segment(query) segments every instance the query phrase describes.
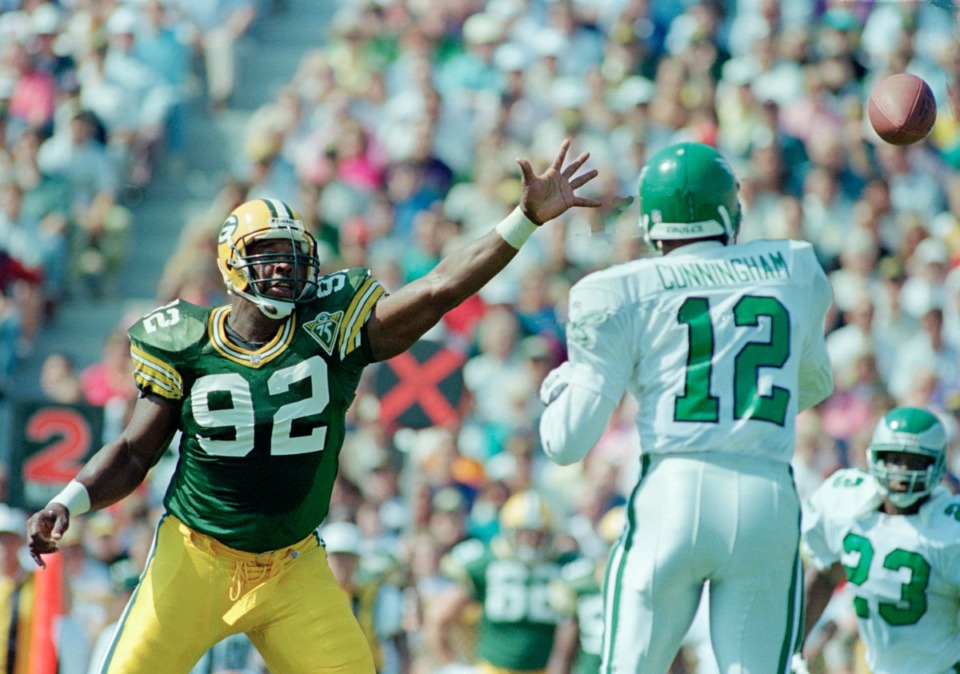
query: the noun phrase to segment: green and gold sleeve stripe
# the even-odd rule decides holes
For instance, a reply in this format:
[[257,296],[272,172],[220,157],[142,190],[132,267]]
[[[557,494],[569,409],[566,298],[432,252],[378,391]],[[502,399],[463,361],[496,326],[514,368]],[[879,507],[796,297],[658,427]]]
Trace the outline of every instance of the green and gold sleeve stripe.
[[182,399],[184,394],[182,377],[173,366],[159,359],[136,346],[131,345],[131,354],[134,364],[134,376],[137,386],[143,390],[148,390],[168,399],[177,400]]
[[360,345],[361,330],[377,302],[385,293],[385,288],[373,278],[369,278],[359,287],[345,313],[345,321],[340,333],[338,346],[341,360]]

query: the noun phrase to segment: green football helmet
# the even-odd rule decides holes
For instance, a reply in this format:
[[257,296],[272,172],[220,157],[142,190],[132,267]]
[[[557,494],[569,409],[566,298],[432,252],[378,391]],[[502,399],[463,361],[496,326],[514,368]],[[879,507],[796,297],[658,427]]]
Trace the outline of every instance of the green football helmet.
[[740,204],[737,196],[738,182],[730,166],[717,150],[703,143],[683,142],[666,147],[653,155],[641,170],[638,187],[641,213],[641,228],[648,241],[678,240],[725,236],[727,243],[732,243],[738,234],[741,216]]
[[[945,460],[947,437],[944,427],[936,416],[927,410],[911,407],[898,407],[887,413],[877,424],[867,451],[868,470],[878,481],[883,492],[890,502],[899,508],[907,508],[930,494],[943,478],[946,469]],[[910,468],[888,464],[896,453],[926,458],[926,466]],[[907,484],[907,490],[890,489],[893,482]]]

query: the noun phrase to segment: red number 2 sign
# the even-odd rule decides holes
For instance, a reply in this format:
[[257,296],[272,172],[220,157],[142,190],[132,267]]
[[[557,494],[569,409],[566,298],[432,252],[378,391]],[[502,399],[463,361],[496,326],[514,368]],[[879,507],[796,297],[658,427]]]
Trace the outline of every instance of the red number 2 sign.
[[45,445],[44,449],[31,456],[24,461],[23,474],[27,481],[43,483],[66,483],[76,475],[91,444],[91,430],[87,419],[76,410],[65,408],[42,408],[29,417],[25,429],[26,439],[39,445]]

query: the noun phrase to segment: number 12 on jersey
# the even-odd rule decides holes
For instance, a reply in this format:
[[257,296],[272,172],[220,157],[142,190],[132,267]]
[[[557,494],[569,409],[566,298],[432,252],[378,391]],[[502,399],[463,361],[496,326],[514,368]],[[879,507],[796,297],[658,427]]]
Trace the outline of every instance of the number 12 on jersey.
[[[754,419],[784,425],[790,394],[788,389],[774,385],[769,394],[760,395],[758,382],[760,368],[782,368],[790,356],[790,316],[785,306],[775,297],[746,295],[735,304],[732,310],[734,325],[738,327],[759,327],[761,318],[769,320],[769,337],[767,341],[754,340],[743,345],[734,357],[732,390],[734,419]],[[717,423],[720,419],[720,399],[715,393],[713,374],[716,350],[714,319],[711,314],[709,297],[688,297],[680,307],[676,319],[687,327],[688,349],[684,380],[684,393],[675,399],[674,421]]]

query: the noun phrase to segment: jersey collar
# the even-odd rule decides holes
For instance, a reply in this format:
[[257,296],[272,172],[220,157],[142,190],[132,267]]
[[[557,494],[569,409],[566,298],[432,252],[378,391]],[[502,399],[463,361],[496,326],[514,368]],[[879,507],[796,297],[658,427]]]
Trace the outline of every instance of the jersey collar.
[[717,241],[701,241],[685,245],[675,249],[663,257],[678,257],[684,255],[699,254],[725,245]]
[[248,367],[258,368],[278,357],[292,341],[296,325],[296,316],[295,312],[286,320],[273,338],[258,349],[252,350],[236,344],[230,339],[226,329],[226,321],[231,309],[230,305],[216,308],[211,314],[208,323],[208,333],[210,341],[216,351],[229,360]]

